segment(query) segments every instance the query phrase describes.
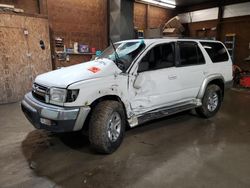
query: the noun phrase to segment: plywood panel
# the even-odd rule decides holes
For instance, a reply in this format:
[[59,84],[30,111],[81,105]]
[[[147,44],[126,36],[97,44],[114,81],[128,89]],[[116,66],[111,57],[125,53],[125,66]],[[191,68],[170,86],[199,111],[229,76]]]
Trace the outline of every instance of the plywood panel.
[[179,14],[177,15],[180,17],[180,21],[183,23],[198,22],[211,20],[215,20],[219,18],[218,17],[219,8],[217,7],[213,8],[212,8],[201,10],[190,12]]
[[[0,23],[0,86],[1,92],[0,99],[0,103],[16,102],[23,98],[23,95],[31,89],[31,85],[37,75],[47,71],[51,70],[51,60],[49,40],[48,25],[48,20],[45,19],[5,14],[0,14],[1,18]],[[39,44],[40,40],[43,40],[46,46],[45,50],[41,49]],[[24,30],[28,30],[28,35],[24,35]]]
[[[27,83],[29,79],[28,71],[29,67],[25,64],[18,63],[18,61],[25,62],[27,58],[24,57],[24,48],[19,48],[26,46],[25,41],[21,40],[16,41],[11,39],[18,38],[22,38],[22,31],[17,28],[4,28],[0,27],[0,35],[1,39],[0,46],[0,63],[1,61],[0,68],[0,84],[1,92],[0,103],[10,102],[14,102],[18,96],[19,96],[23,89],[27,90],[28,85],[22,83]],[[23,54],[17,57],[12,54]]]
[[249,12],[250,6],[250,2],[247,2],[243,3],[236,4],[230,5],[228,5],[224,7],[224,11],[223,18],[237,17],[242,16],[250,15],[250,10]]

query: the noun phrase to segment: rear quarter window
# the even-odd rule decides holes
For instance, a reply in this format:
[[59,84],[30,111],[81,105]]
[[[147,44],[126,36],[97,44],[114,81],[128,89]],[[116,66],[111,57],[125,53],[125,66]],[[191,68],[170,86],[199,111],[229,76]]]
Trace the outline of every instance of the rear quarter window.
[[227,51],[224,46],[220,43],[212,42],[201,42],[201,44],[204,48],[208,54],[213,63],[218,63],[228,61],[229,59]]
[[184,41],[179,41],[178,43],[179,47],[180,59],[180,66],[198,65],[205,64],[205,60],[201,51],[196,42]]

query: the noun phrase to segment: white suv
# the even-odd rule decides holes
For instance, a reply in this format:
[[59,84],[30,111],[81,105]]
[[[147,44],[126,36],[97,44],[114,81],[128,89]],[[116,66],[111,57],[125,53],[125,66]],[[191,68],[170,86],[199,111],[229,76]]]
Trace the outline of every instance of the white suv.
[[230,85],[232,78],[232,63],[228,52],[223,44],[217,41],[166,38],[166,39],[131,40],[118,42],[112,45],[103,52],[96,60],[49,72],[38,76],[34,81],[32,92],[26,94],[21,104],[22,109],[28,120],[38,129],[45,129],[54,132],[59,132],[82,131],[87,132],[91,144],[97,151],[105,153],[111,153],[117,149],[123,140],[126,124],[133,127],[150,120],[173,114],[182,111],[195,108],[198,114],[206,118],[214,116],[220,108],[224,93],[225,88]]

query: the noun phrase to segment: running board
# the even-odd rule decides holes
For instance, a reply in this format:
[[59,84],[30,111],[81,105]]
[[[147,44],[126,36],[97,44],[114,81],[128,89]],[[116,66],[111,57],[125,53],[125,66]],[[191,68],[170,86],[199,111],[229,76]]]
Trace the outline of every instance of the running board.
[[171,108],[160,110],[156,110],[148,112],[139,117],[138,118],[138,124],[141,124],[147,122],[151,120],[158,119],[167,116],[171,115],[184,111],[192,109],[197,107],[200,105],[194,104],[187,104],[182,106]]

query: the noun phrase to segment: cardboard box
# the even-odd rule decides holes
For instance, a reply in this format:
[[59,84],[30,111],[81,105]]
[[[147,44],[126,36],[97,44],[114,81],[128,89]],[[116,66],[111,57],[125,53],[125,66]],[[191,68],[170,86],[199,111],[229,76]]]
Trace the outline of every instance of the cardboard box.
[[174,28],[167,28],[163,30],[163,34],[175,34],[179,33],[178,29]]

